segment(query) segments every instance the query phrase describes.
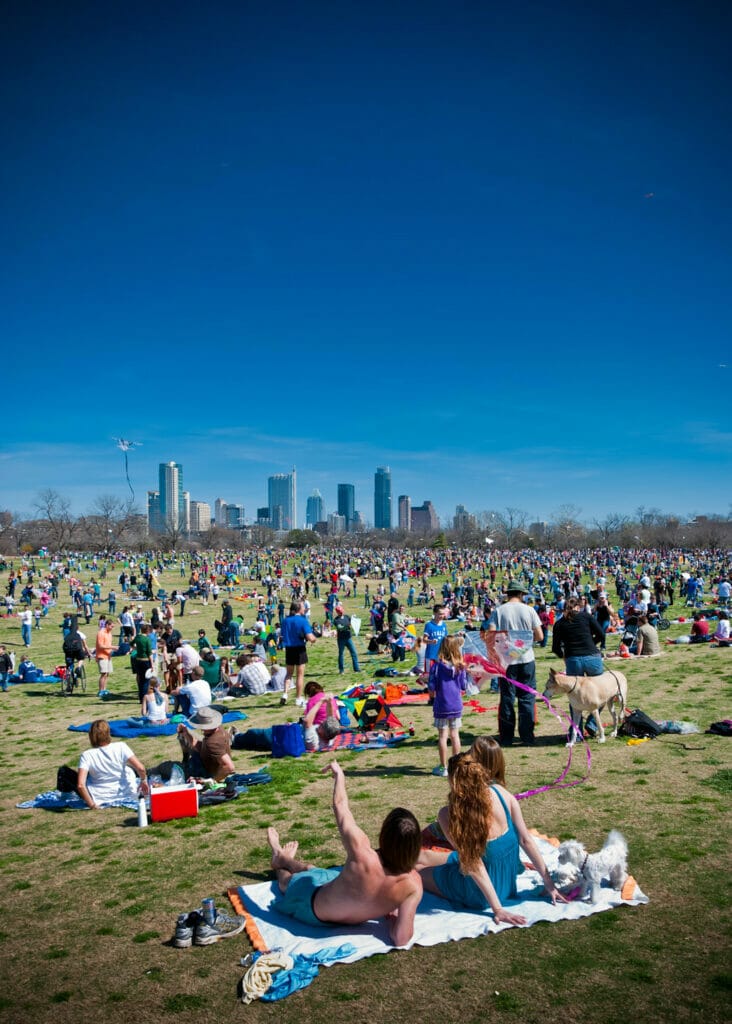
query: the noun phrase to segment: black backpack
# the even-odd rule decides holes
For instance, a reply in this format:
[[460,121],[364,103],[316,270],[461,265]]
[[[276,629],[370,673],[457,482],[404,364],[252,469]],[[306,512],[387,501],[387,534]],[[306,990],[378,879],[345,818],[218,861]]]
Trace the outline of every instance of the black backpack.
[[70,633],[64,638],[63,645],[63,651],[66,657],[76,660],[82,660],[85,656],[85,652],[83,642],[77,633]]
[[655,738],[661,734],[662,730],[658,723],[653,720],[641,710],[636,709],[626,717],[619,730],[619,734],[634,738]]

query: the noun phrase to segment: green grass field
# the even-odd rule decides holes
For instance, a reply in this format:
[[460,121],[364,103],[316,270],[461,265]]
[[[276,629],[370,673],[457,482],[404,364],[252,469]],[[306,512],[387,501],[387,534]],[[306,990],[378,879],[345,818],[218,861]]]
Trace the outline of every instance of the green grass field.
[[[275,780],[222,807],[203,809],[199,817],[137,829],[135,815],[124,810],[55,813],[15,809],[15,803],[53,786],[59,764],[76,764],[88,738],[66,730],[70,723],[139,713],[134,678],[119,658],[111,684],[114,700],[103,703],[96,698],[96,668],[90,666],[88,693],[63,700],[52,686],[17,686],[0,696],[2,703],[2,962],[0,1018],[19,1024],[27,1022],[169,1021],[276,1020],[281,1023],[433,1021],[612,1022],[622,1020],[723,1022],[729,1019],[730,788],[732,777],[732,747],[728,739],[708,735],[668,736],[634,747],[619,739],[592,745],[592,774],[584,785],[534,796],[522,803],[528,825],[561,838],[578,837],[591,850],[600,846],[610,828],[620,828],[628,839],[630,870],[651,900],[647,907],[622,908],[578,922],[505,931],[497,936],[404,951],[324,970],[311,987],[279,1003],[242,1006],[235,995],[248,943],[243,936],[205,948],[176,950],[170,943],[176,916],[211,895],[223,902],[226,887],[269,877],[265,827],[272,822],[288,837],[298,838],[303,856],[325,866],[341,856],[330,807],[331,783],[321,776],[325,754],[271,762],[267,756],[235,751],[236,766],[245,772],[268,764]],[[403,724],[415,723],[415,739],[387,752],[344,753],[341,757],[356,818],[375,840],[383,813],[397,803],[411,807],[423,823],[431,820],[447,795],[447,782],[429,774],[437,762],[435,734],[427,706],[398,709]],[[731,715],[732,650],[675,646],[655,660],[621,663],[629,681],[629,703],[658,719],[687,719],[702,726]],[[540,709],[536,748],[507,751],[508,783],[515,792],[551,782],[567,761],[557,721]],[[34,630],[31,657],[46,670],[62,662],[59,621],[69,602],[67,587],[40,632]],[[336,692],[354,678],[337,676],[335,640],[323,639],[313,646],[309,674]],[[281,708],[275,695],[236,701],[256,727],[293,718],[294,707]],[[131,745],[147,766],[178,755],[175,738],[141,738]],[[178,626],[191,638],[201,625],[211,629],[219,608],[190,601]],[[463,743],[496,730],[496,711],[464,714]],[[0,642],[21,646],[18,619],[0,619]],[[540,650],[537,677],[542,686],[554,657]],[[361,654],[364,669],[391,663]],[[253,606],[239,604],[247,627],[253,621]],[[181,583],[173,574],[160,580],[169,589]],[[361,611],[361,598],[347,603],[347,611]],[[676,625],[662,640],[685,631]],[[498,703],[484,692],[485,705]]]

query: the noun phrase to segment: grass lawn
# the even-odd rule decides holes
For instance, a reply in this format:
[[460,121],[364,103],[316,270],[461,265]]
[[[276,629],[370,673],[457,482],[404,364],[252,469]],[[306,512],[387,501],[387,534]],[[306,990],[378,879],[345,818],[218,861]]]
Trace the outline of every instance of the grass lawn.
[[[227,886],[269,878],[265,827],[273,822],[286,837],[298,838],[303,856],[325,866],[342,858],[330,807],[331,783],[320,775],[326,755],[272,761],[265,755],[235,751],[235,763],[244,772],[267,765],[275,780],[222,807],[203,809],[199,817],[137,829],[135,815],[125,810],[55,813],[15,809],[15,803],[53,786],[59,764],[76,764],[89,739],[66,730],[69,723],[139,714],[135,683],[124,659],[117,659],[111,685],[115,700],[103,703],[96,698],[96,668],[90,665],[88,693],[63,700],[52,685],[15,686],[2,700],[2,960],[0,1020],[24,1022],[172,1021],[275,1020],[282,1023],[435,1021],[614,1022],[621,1020],[723,1022],[730,1018],[729,918],[731,742],[712,735],[668,736],[634,747],[619,739],[592,745],[592,773],[585,785],[541,794],[522,802],[527,823],[560,838],[577,837],[594,851],[613,827],[621,828],[629,842],[629,868],[651,900],[647,907],[622,908],[578,921],[400,952],[323,970],[311,987],[278,1003],[243,1006],[235,998],[241,958],[250,948],[244,936],[202,948],[175,950],[170,942],[177,913],[197,906],[203,896],[222,897]],[[354,813],[374,841],[384,812],[398,803],[412,808],[422,823],[432,820],[447,794],[447,782],[429,774],[438,759],[430,712],[426,706],[396,709],[402,723],[415,726],[415,738],[391,750],[341,754]],[[662,658],[619,663],[629,680],[629,703],[658,719],[687,719],[702,726],[731,715],[732,649],[666,646]],[[540,709],[536,748],[507,751],[507,781],[515,793],[553,781],[567,760],[557,721]],[[62,662],[60,616],[69,605],[68,588],[62,588],[59,604],[33,635],[32,659],[47,671]],[[335,693],[355,677],[337,675],[335,640],[322,639],[311,650],[310,673]],[[281,708],[275,695],[236,701],[249,717],[248,725],[265,726],[294,717],[294,706]],[[220,608],[190,600],[177,626],[193,640],[200,625],[211,630]],[[137,739],[131,746],[148,767],[178,754],[174,737]],[[462,742],[496,731],[496,711],[465,713]],[[0,641],[21,652],[19,621],[0,619]],[[537,678],[543,686],[552,655],[539,650]],[[391,663],[361,654],[364,669]],[[253,605],[239,603],[247,627],[253,622]],[[346,602],[347,610],[363,615],[360,598]],[[172,573],[160,581],[169,590],[181,583]],[[689,629],[674,625],[661,641]],[[483,702],[492,708],[498,701],[485,692]]]

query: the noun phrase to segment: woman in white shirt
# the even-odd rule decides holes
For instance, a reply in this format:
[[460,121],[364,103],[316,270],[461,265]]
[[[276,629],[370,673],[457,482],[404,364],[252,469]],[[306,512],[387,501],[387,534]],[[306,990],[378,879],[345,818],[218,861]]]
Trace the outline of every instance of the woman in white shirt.
[[[89,808],[94,809],[123,802],[134,805],[139,795],[147,796],[149,792],[145,767],[125,742],[112,742],[108,721],[101,719],[92,722],[89,736],[92,749],[82,753],[79,763],[77,791]],[[135,777],[139,778],[139,790]]]
[[168,720],[169,704],[167,694],[161,693],[159,679],[153,675],[150,680],[150,687],[142,702],[142,714],[148,721],[151,725],[160,725],[165,724]]

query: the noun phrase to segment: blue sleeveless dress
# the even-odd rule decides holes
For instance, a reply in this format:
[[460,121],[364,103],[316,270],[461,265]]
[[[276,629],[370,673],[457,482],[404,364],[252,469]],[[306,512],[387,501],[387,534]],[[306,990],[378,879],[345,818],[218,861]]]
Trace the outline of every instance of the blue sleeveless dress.
[[[517,897],[516,878],[524,869],[520,861],[518,836],[508,808],[498,789],[492,785],[491,790],[496,794],[505,812],[508,828],[502,835],[488,842],[482,859],[499,901],[503,903]],[[458,852],[452,852],[445,864],[433,868],[433,876],[435,883],[444,897],[452,902],[477,910],[485,910],[490,905],[472,878],[461,873]]]

